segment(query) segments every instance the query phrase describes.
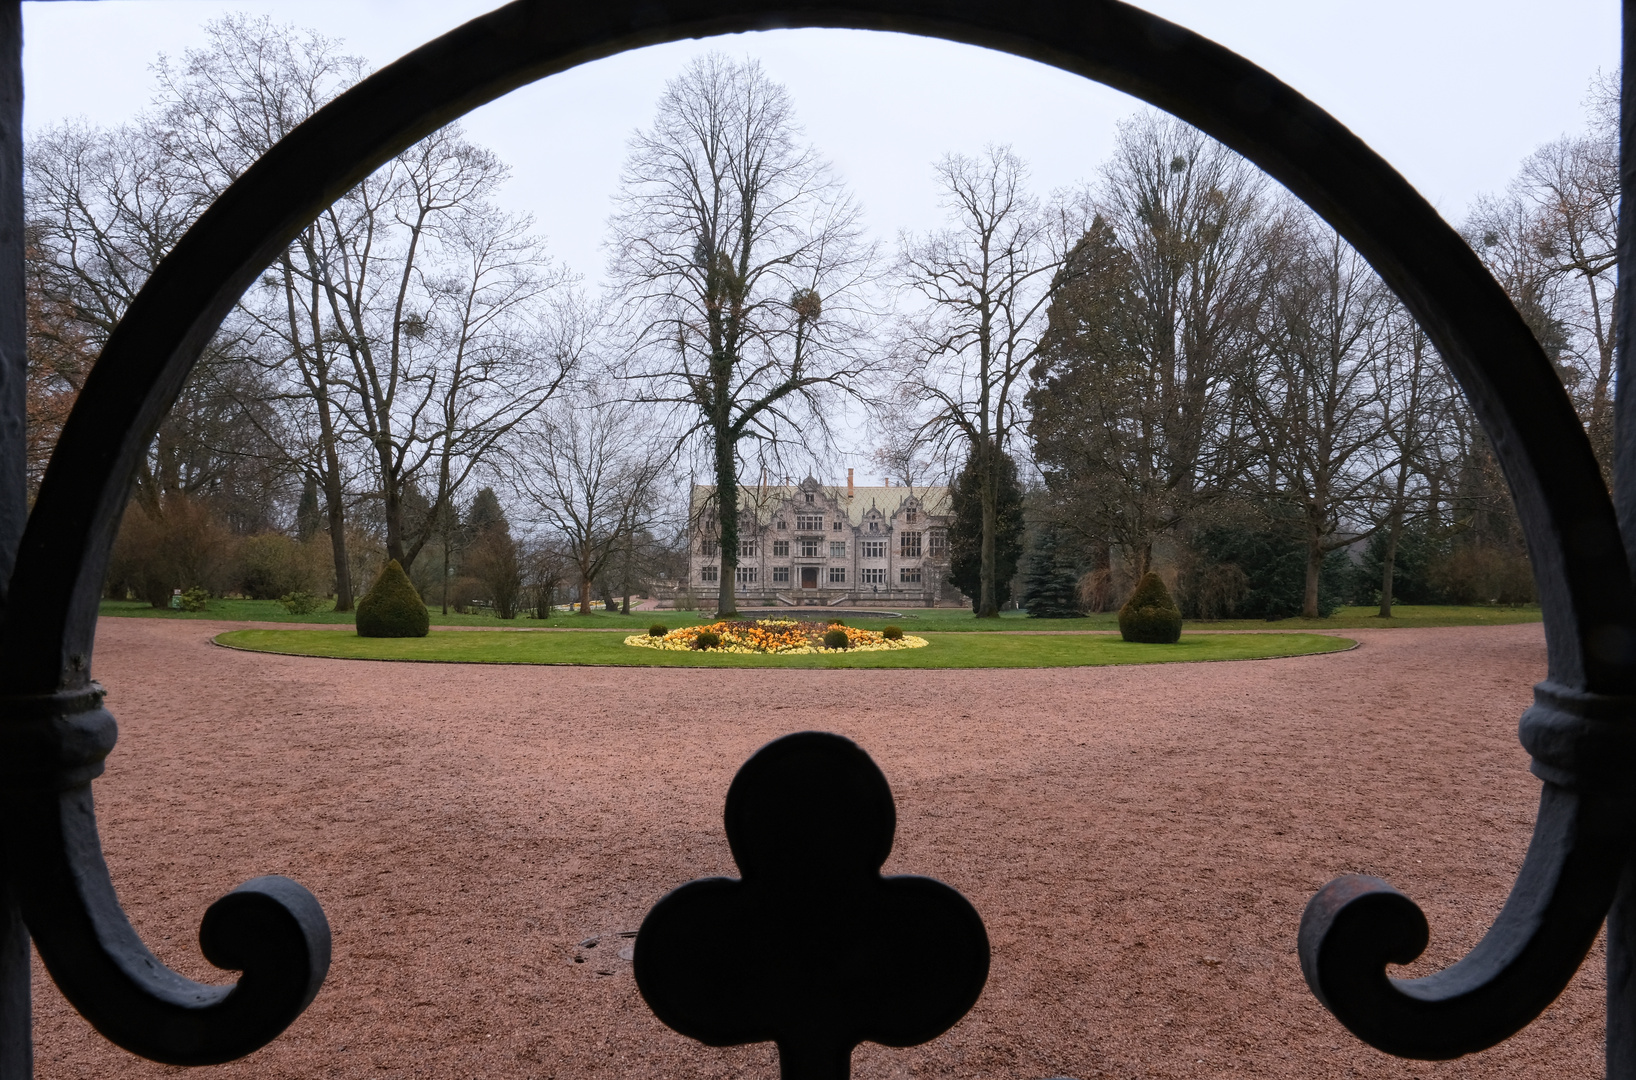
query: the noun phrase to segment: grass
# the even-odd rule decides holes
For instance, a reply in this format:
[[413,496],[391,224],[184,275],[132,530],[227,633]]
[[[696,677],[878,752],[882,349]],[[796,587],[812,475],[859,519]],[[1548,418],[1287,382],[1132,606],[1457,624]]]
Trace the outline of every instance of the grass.
[[[1204,630],[1259,631],[1321,630],[1492,625],[1537,622],[1542,618],[1538,607],[1398,605],[1393,619],[1379,619],[1375,607],[1345,607],[1325,619],[1187,621],[1185,627]],[[998,620],[977,620],[968,610],[946,609],[909,609],[892,616],[869,614],[861,610],[838,613],[848,624],[873,629],[895,622],[917,632],[983,632],[1032,630],[1116,630],[1117,618],[1114,612],[1063,620],[1028,619],[1023,612],[1007,611]],[[430,615],[433,626],[478,626],[500,628],[644,629],[657,620],[672,629],[715,620],[712,613],[671,611],[633,612],[629,615],[596,611],[587,616],[560,611],[544,621],[524,618],[505,622],[488,613],[442,615],[434,608]],[[205,612],[188,613],[156,609],[141,601],[103,601],[99,612],[104,616],[353,625],[353,614],[325,611],[303,616],[288,615],[277,601],[213,600]],[[791,609],[790,615],[807,618],[826,618],[837,614],[827,609]]]
[[600,633],[559,633],[434,631],[425,638],[395,639],[364,638],[338,630],[256,630],[227,631],[215,639],[218,643],[246,650],[348,659],[518,664],[556,664],[660,667],[841,668],[1029,668],[1252,659],[1331,652],[1350,648],[1355,643],[1345,638],[1311,634],[1239,634],[1186,635],[1175,645],[1133,644],[1108,636],[1005,636],[980,639],[967,634],[927,633],[931,644],[924,649],[832,655],[767,656],[698,652],[665,652],[626,646],[621,635]]

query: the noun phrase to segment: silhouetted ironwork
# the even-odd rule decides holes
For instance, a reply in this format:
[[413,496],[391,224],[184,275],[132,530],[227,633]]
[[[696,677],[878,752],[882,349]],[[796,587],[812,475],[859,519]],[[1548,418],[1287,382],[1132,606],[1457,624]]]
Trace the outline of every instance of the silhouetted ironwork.
[[783,1077],[841,1080],[850,1075],[850,1053],[863,1040],[899,1047],[927,1042],[950,1028],[976,1003],[990,967],[988,938],[975,908],[953,889],[931,878],[879,874],[893,843],[896,809],[885,777],[864,750],[838,735],[806,731],[781,738],[758,751],[739,771],[727,793],[724,817],[727,838],[744,879],[706,878],[677,888],[654,907],[638,933],[633,959],[637,984],[649,1006],[666,1025],[709,1045],[724,1046],[773,1040],[779,1048]]
[[[1636,551],[1636,424],[1620,423],[1616,448],[1623,533],[1580,424],[1555,372],[1512,304],[1461,238],[1403,178],[1339,123],[1262,69],[1189,31],[1113,0],[1052,0],[1028,5],[962,0],[614,0],[590,4],[521,0],[457,28],[368,78],[300,125],[220,196],[159,267],[110,338],[66,425],[19,544],[22,499],[21,72],[18,0],[0,0],[0,573],[16,553],[0,636],[0,771],[5,884],[0,890],[0,1080],[29,1077],[27,925],[59,986],[98,1027],[121,1044],[168,1061],[219,1061],[262,1045],[309,1002],[327,967],[327,928],[315,901],[291,881],[258,878],[213,906],[201,933],[208,957],[246,972],[232,992],[200,987],[160,968],[123,919],[101,858],[89,789],[115,734],[90,671],[97,603],[115,530],[139,459],[196,360],[236,298],[322,209],[392,156],[448,121],[525,83],[626,49],[688,37],[779,27],[851,27],[935,36],[1019,54],[1095,79],[1169,111],[1247,157],[1314,209],[1375,267],[1425,329],[1463,388],[1508,478],[1527,540],[1542,604],[1550,667],[1521,730],[1544,788],[1534,838],[1510,899],[1485,939],[1460,963],[1425,980],[1389,980],[1386,965],[1417,954],[1428,930],[1415,905],[1379,881],[1343,878],[1314,897],[1301,928],[1301,962],[1315,993],[1360,1037],[1392,1053],[1437,1059],[1489,1047],[1536,1017],[1578,967],[1610,907],[1608,1076],[1636,1080],[1636,880],[1630,871],[1632,746],[1636,706],[1636,615],[1627,550]],[[1618,418],[1636,416],[1628,349],[1633,311],[1631,208],[1621,207]],[[709,1037],[763,1030],[795,1047],[806,1036],[671,1001],[664,978],[657,996],[680,1022]],[[875,1029],[833,1013],[805,1060],[830,1076],[838,1045]],[[1632,184],[1632,75],[1625,65],[1624,182]],[[743,864],[750,895],[762,863]],[[1636,0],[1624,0],[1628,47]]]

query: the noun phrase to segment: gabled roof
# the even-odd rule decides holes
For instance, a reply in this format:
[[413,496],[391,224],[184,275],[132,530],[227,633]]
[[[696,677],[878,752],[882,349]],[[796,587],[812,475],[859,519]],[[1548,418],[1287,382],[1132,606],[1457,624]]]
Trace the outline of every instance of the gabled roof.
[[[844,486],[819,485],[814,481],[809,485],[741,485],[739,499],[740,511],[754,511],[757,523],[767,525],[779,510],[788,505],[794,513],[806,506],[801,497],[808,489],[816,495],[816,505],[827,508],[832,500],[847,516],[852,526],[859,526],[870,508],[878,509],[887,520],[891,519],[908,499],[914,498],[922,511],[929,515],[936,516],[951,514],[948,486],[944,485],[907,487],[901,486],[854,486],[850,500]],[[692,488],[690,504],[695,519],[703,506],[714,495],[715,485],[694,484]]]

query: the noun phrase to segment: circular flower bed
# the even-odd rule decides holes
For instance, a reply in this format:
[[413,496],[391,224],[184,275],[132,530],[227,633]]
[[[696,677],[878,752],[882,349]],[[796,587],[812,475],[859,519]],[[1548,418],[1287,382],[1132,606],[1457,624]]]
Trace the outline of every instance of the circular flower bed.
[[[880,651],[926,647],[929,643],[925,638],[909,635],[890,640],[878,632],[833,624],[792,619],[762,619],[750,621],[720,621],[712,624],[684,627],[656,637],[644,633],[625,637],[625,645],[673,651],[701,649],[700,636],[708,643],[713,636],[720,644],[703,646],[710,651],[746,654],[838,654],[857,651]],[[847,643],[844,648],[825,647],[825,635],[833,631],[843,631]]]

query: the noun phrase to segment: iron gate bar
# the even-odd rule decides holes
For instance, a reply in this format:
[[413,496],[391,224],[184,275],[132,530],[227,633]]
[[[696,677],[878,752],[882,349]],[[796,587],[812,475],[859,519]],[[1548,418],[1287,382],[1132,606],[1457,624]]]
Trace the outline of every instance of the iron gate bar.
[[[682,38],[786,27],[834,27],[907,32],[1008,51],[1098,80],[1169,111],[1247,157],[1312,207],[1370,262],[1418,320],[1453,371],[1490,439],[1516,499],[1542,602],[1549,668],[1520,732],[1544,787],[1533,842],[1500,919],[1466,959],[1427,980],[1388,981],[1385,966],[1415,949],[1424,916],[1382,883],[1343,878],[1316,896],[1302,927],[1302,962],[1315,991],[1354,1032],[1392,1052],[1442,1058],[1492,1045],[1534,1017],[1576,971],[1612,901],[1631,847],[1636,611],[1624,544],[1592,453],[1558,378],[1509,300],[1458,235],[1406,181],[1334,119],[1254,64],[1186,30],[1114,0],[1042,0],[1026,5],[977,0],[617,0],[592,4],[519,0],[414,50],[322,108],[259,160],[206,211],[156,271],[113,332],[66,425],[21,542],[0,642],[0,727],[6,868],[32,935],[53,977],[91,1022],[120,1044],[175,1061],[198,1060],[201,1045],[247,1052],[276,1033],[321,981],[327,932],[316,904],[292,882],[261,892],[304,957],[262,953],[275,973],[249,968],[239,987],[248,999],[271,978],[281,989],[250,1012],[219,1011],[185,1037],[162,1029],[133,1041],[125,1009],[153,1007],[189,1015],[199,1004],[167,999],[182,984],[141,946],[119,909],[100,854],[89,788],[114,735],[89,672],[98,600],[109,551],[136,464],[199,354],[238,296],[319,211],[395,154],[438,127],[520,85],[626,49]],[[1611,989],[1609,1075],[1634,1080],[1629,994]],[[7,193],[0,162],[0,211],[15,230],[21,204]],[[1610,956],[1628,982],[1629,940],[1619,929]],[[13,1010],[12,973],[0,1001]],[[15,82],[15,51],[0,56]],[[0,1032],[22,1030],[13,1014]],[[0,256],[18,267],[15,245]]]

